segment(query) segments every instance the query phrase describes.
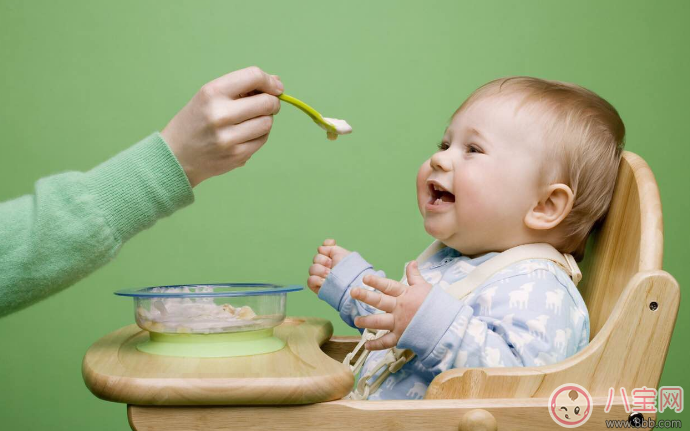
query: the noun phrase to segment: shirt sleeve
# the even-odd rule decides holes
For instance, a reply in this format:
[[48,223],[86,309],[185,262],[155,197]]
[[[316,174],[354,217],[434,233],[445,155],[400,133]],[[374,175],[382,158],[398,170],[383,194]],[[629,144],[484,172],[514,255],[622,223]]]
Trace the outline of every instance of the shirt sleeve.
[[554,274],[545,270],[537,270],[526,273],[514,275],[491,282],[477,289],[464,301],[456,299],[438,286],[434,286],[399,341],[398,347],[412,350],[419,358],[423,366],[436,374],[455,367],[494,367],[539,366],[558,362],[573,354],[586,345],[581,339],[587,318],[577,307],[575,301]]
[[372,287],[364,285],[362,279],[368,274],[386,277],[385,272],[380,270],[374,270],[372,265],[365,260],[356,252],[351,252],[332,269],[319,290],[318,297],[325,301],[338,311],[340,316],[345,323],[363,333],[364,329],[354,326],[354,319],[358,316],[364,316],[372,314],[382,313],[382,311],[351,297],[350,290],[354,287],[360,287],[368,290],[375,291]]
[[124,242],[159,219],[193,202],[194,196],[184,171],[159,133],[155,133],[88,172],[67,172],[43,178],[36,182],[33,194],[0,203],[0,317],[38,301],[73,284],[109,261],[115,256]]

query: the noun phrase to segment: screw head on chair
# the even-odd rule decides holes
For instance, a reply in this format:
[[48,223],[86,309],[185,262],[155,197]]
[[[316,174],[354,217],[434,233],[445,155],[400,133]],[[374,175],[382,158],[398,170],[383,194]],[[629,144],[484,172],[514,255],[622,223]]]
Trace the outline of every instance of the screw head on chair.
[[459,431],[497,431],[497,421],[491,413],[482,409],[473,409],[464,414],[459,425]]
[[634,428],[638,428],[642,426],[642,423],[644,419],[644,417],[641,413],[637,412],[633,412],[633,413],[629,415],[628,421]]

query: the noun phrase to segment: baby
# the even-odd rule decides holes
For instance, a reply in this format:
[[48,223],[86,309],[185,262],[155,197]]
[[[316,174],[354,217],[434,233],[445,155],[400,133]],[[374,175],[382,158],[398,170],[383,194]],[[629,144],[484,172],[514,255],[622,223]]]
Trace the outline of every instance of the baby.
[[581,261],[591,227],[605,216],[610,203],[624,143],[625,126],[614,107],[593,92],[573,84],[528,77],[511,77],[494,80],[474,91],[453,115],[436,152],[420,166],[417,178],[417,198],[426,231],[445,246],[418,267],[415,261],[407,265],[405,282],[389,280],[356,252],[350,252],[328,239],[319,248],[309,272],[308,286],[339,312],[342,319],[352,327],[391,331],[364,346],[372,351],[363,366],[362,373],[379,361],[387,348],[410,349],[416,356],[385,381],[368,399],[421,399],[430,383],[440,372],[457,367],[494,367],[539,366],[559,362],[584,348],[589,343],[589,318],[586,306],[573,281],[561,267],[548,259],[526,259],[500,270],[461,300],[444,290],[499,253],[522,244],[547,243]]

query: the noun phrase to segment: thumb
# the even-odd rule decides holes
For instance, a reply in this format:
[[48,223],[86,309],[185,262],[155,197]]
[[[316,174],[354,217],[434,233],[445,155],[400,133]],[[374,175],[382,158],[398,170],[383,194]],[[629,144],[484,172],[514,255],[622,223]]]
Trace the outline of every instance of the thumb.
[[282,94],[284,90],[284,86],[279,76],[277,75],[271,75],[271,76],[273,79],[275,85],[276,91],[277,89],[278,94]]
[[414,260],[407,265],[406,272],[407,277],[408,285],[412,285],[426,282],[422,276],[418,268],[418,264],[416,260]]

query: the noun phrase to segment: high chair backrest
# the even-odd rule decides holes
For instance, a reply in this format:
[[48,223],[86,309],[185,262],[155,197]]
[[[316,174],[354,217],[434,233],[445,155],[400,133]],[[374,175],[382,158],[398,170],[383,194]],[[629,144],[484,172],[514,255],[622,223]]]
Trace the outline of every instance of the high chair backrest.
[[583,273],[583,278],[578,286],[589,311],[590,321],[590,340],[592,340],[603,326],[630,279],[637,273],[643,271],[658,270],[662,269],[663,245],[663,229],[661,205],[658,188],[653,173],[645,161],[634,153],[624,151],[620,165],[610,208],[602,223],[597,226],[590,235],[582,262],[579,265]]

